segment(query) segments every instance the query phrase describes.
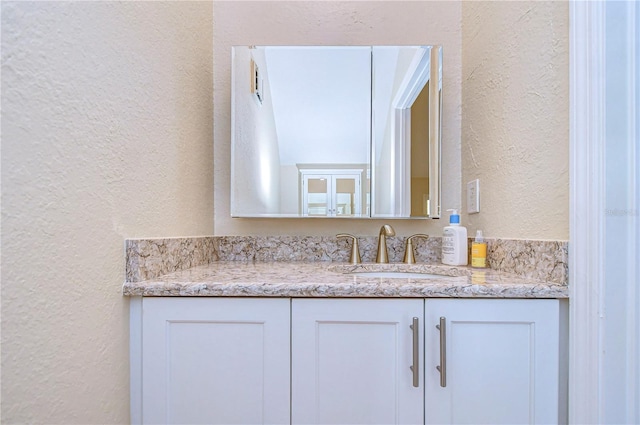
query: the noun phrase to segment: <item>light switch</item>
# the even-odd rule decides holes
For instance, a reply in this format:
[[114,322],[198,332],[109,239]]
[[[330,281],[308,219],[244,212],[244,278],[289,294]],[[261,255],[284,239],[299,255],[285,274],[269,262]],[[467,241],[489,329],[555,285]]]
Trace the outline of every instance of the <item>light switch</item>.
[[467,183],[467,213],[471,214],[480,212],[480,201],[479,179],[474,180]]

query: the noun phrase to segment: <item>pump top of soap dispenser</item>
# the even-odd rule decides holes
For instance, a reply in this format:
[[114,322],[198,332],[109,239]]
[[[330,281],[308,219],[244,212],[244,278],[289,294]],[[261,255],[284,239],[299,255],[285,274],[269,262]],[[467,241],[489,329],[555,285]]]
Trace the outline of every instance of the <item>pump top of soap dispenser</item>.
[[475,238],[475,242],[479,242],[480,243],[484,242],[484,238],[483,235],[482,230],[477,230]]
[[457,209],[449,209],[446,211],[452,211],[451,216],[450,214],[450,219],[449,221],[450,225],[459,225],[460,223],[460,217]]

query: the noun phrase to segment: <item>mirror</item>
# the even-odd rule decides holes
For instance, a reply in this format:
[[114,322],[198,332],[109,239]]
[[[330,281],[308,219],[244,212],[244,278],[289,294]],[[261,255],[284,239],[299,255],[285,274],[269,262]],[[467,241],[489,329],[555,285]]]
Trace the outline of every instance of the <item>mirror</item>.
[[231,216],[239,217],[440,218],[440,158],[442,86],[442,48],[438,46],[237,46],[232,48],[232,99]]

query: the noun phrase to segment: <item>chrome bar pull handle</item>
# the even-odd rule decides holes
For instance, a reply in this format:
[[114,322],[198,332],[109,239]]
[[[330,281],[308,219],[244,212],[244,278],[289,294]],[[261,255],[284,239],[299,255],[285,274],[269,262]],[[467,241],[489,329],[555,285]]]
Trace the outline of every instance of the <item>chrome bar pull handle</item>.
[[418,317],[413,317],[412,325],[410,325],[410,329],[412,329],[413,337],[413,365],[409,367],[413,373],[413,387],[419,387],[419,362],[420,364],[419,355],[419,321]]
[[436,327],[440,332],[440,365],[435,367],[440,373],[440,383],[441,387],[446,387],[446,317],[440,317],[439,325],[436,325]]

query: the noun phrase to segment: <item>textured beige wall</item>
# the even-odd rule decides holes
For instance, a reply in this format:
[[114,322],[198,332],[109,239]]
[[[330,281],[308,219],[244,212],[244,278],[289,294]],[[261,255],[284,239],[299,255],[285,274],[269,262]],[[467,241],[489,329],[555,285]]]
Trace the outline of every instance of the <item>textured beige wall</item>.
[[[569,40],[569,2],[517,1],[513,2],[469,1],[462,5],[463,51],[462,109],[462,138],[463,184],[476,178],[480,178],[481,212],[464,217],[471,235],[481,228],[488,237],[543,239],[568,239],[569,235]],[[466,212],[466,195],[463,207]]]
[[461,49],[461,3],[453,1],[429,1],[421,2],[383,1],[363,2],[359,1],[273,2],[215,1],[214,7],[214,113],[215,231],[215,235],[330,235],[340,232],[349,232],[361,235],[375,235],[382,224],[390,221],[400,236],[420,232],[440,235],[445,221],[340,219],[231,219],[229,210],[230,176],[230,87],[231,45],[304,44],[348,45],[389,44],[442,44],[444,73],[443,154],[443,204],[446,209],[460,204],[461,171],[460,161]]
[[129,423],[128,323],[128,299],[121,296],[124,273],[123,239],[129,237],[197,235],[213,233],[212,104],[212,4],[208,2],[1,2],[2,10],[2,118],[2,304],[1,423],[98,424]]

